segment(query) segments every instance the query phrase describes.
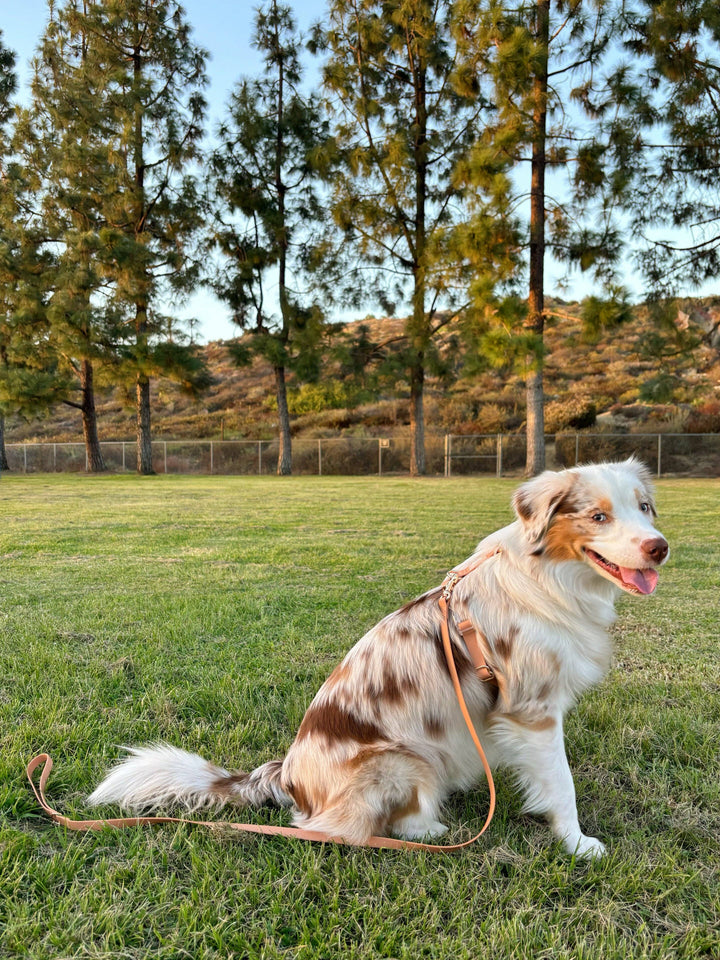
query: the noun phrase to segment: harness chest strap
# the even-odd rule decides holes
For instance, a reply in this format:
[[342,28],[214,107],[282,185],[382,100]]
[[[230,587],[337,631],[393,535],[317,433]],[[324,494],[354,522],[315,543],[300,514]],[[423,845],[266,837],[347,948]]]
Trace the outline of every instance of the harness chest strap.
[[494,669],[487,663],[487,657],[483,649],[482,635],[470,620],[464,620],[456,624],[458,630],[462,636],[475,669],[476,674],[481,681],[487,683],[496,681]]
[[[217,831],[230,830],[274,836],[281,836],[309,841],[324,842],[390,849],[411,849],[432,852],[453,852],[473,844],[487,829],[494,815],[496,796],[491,770],[464,699],[454,659],[449,627],[449,603],[454,587],[460,579],[475,569],[487,556],[450,573],[443,584],[443,591],[438,602],[442,615],[441,632],[447,664],[462,714],[485,771],[490,795],[488,811],[484,824],[478,833],[470,839],[456,844],[443,845],[376,836],[357,844],[322,832],[293,827],[219,821],[203,821],[167,816],[149,816],[80,820],[74,820],[58,812],[49,805],[45,795],[45,788],[54,763],[47,753],[38,754],[27,764],[26,772],[32,789],[41,808],[53,821],[69,830],[82,832],[99,831],[107,827],[122,828],[173,823],[202,827]],[[480,679],[486,682],[494,680],[494,674],[482,651],[481,633],[467,620],[457,625],[463,637]],[[41,768],[39,782],[34,781],[37,768]]]
[[[468,618],[454,624],[462,637],[478,677],[483,682],[497,682],[494,670],[488,662],[488,655],[489,647],[486,639],[480,630]],[[460,580],[476,569],[485,561],[500,553],[499,546],[489,553],[469,562],[465,566],[450,571],[443,583],[443,595],[448,605],[455,587]],[[444,619],[448,619],[449,614],[445,612]]]

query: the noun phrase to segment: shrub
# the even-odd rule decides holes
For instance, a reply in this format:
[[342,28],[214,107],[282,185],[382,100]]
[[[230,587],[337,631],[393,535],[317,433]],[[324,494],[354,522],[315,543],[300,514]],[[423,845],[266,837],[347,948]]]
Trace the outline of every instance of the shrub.
[[689,433],[720,433],[720,401],[710,401],[692,408],[688,416],[685,429]]
[[546,406],[545,417],[546,432],[553,433],[567,429],[581,429],[593,426],[596,421],[597,411],[595,402],[586,396],[580,395],[570,397],[561,401],[552,401]]
[[288,391],[288,405],[290,413],[296,415],[321,412],[325,410],[336,409],[351,409],[364,402],[368,402],[374,398],[370,392],[354,385],[346,384],[338,380],[331,379],[320,382],[303,384],[299,387]]
[[667,372],[661,372],[643,383],[640,388],[639,393],[640,399],[647,402],[662,403],[671,403],[676,398],[676,394],[679,384],[678,378]]
[[497,433],[504,432],[508,427],[508,421],[507,412],[497,404],[489,403],[481,407],[475,420],[474,425],[476,432],[481,434],[490,433]]

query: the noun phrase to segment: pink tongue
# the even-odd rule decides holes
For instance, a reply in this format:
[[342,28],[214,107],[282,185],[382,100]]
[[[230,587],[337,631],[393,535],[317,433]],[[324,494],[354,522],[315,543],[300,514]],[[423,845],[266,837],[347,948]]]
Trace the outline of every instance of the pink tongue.
[[630,586],[634,586],[641,594],[649,594],[653,592],[658,582],[658,573],[653,569],[634,569],[619,567],[620,575],[623,583]]

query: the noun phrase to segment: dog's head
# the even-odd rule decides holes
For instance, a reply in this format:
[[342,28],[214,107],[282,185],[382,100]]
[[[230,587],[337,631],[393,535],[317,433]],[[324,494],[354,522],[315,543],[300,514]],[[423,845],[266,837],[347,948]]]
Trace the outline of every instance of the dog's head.
[[651,594],[658,582],[657,568],[666,561],[669,551],[667,542],[654,526],[656,511],[649,471],[632,457],[625,462],[590,465],[557,472],[547,471],[522,485],[514,495],[513,504],[533,554],[554,561],[579,561],[589,564],[595,572],[631,594]]

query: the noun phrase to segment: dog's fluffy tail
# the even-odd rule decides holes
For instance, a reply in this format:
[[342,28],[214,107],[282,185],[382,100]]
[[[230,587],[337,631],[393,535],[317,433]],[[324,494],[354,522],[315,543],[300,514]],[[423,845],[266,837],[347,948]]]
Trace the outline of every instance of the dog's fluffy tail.
[[199,756],[166,744],[155,744],[139,748],[128,748],[129,756],[110,770],[107,776],[88,798],[90,805],[115,804],[137,811],[181,805],[190,810],[228,803],[257,806],[270,802],[282,806],[288,806],[293,801],[280,787],[282,761],[270,761],[249,773],[228,771],[210,763]]

